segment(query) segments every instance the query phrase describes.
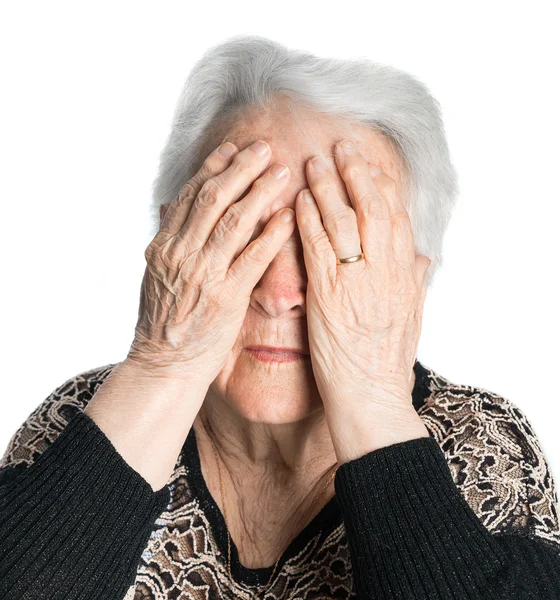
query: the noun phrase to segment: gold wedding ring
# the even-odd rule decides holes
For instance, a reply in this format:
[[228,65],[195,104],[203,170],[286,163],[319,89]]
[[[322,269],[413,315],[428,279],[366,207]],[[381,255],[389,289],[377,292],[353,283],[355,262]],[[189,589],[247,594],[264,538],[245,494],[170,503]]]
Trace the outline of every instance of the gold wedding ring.
[[344,264],[356,262],[363,259],[364,258],[364,254],[362,251],[362,253],[358,255],[345,258],[337,258],[337,265],[340,264]]

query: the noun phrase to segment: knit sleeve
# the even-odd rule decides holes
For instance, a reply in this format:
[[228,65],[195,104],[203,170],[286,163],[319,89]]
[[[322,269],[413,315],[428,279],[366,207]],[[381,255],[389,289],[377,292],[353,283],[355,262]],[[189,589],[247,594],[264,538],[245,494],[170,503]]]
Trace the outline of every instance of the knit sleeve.
[[122,600],[135,578],[136,569],[154,523],[169,502],[169,486],[154,492],[149,483],[126,462],[103,432],[83,410],[101,382],[91,377],[92,371],[65,381],[30,416],[11,439],[0,466],[0,597],[4,600],[74,600]]
[[[344,517],[356,593],[360,600],[414,599],[515,600],[560,600],[560,549],[556,490],[553,478],[536,436],[526,418],[516,406],[509,403],[508,427],[494,428],[495,422],[491,415],[477,418],[478,425],[467,439],[460,440],[465,462],[462,471],[472,472],[466,464],[479,443],[486,448],[485,458],[476,464],[478,501],[461,490],[474,483],[462,480],[460,489],[455,481],[457,462],[450,467],[446,456],[460,457],[461,453],[446,441],[444,450],[432,435],[381,448],[340,466],[335,477],[335,489]],[[532,454],[529,449],[538,449],[540,455]],[[501,465],[502,471],[491,470],[496,465]],[[511,498],[517,499],[511,508]]]

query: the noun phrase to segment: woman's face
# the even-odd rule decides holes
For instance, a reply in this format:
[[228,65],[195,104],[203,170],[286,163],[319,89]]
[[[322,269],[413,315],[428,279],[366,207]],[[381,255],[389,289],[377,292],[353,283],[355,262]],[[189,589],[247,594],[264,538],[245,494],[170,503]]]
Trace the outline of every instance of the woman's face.
[[[322,401],[315,384],[310,356],[291,362],[262,362],[246,349],[251,346],[287,347],[309,352],[306,316],[306,298],[307,278],[300,235],[296,224],[294,232],[273,260],[253,291],[243,326],[222,370],[209,388],[208,394],[225,402],[243,418],[252,422],[276,424],[295,422],[309,416],[313,412],[322,410]],[[255,228],[251,241],[259,235],[270,218],[280,208],[289,207],[295,210],[295,200],[299,191],[308,186],[305,173],[306,162],[316,154],[321,154],[336,174],[338,190],[347,204],[351,205],[332,155],[335,143],[344,137],[349,137],[355,141],[368,162],[378,165],[400,184],[401,160],[382,135],[368,128],[298,109],[297,124],[290,112],[277,107],[273,112],[247,112],[221,140],[217,140],[213,147],[230,140],[241,150],[258,139],[264,139],[271,145],[272,155],[269,165],[280,161],[289,167],[291,176],[283,191],[264,213]]]

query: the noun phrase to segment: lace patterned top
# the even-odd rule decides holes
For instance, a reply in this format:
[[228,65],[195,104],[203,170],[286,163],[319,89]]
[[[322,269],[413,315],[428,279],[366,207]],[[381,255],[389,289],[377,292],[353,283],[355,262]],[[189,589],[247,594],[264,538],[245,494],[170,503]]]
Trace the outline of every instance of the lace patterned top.
[[80,600],[303,599],[405,599],[560,598],[560,531],[556,485],[534,430],[523,413],[512,402],[487,390],[452,383],[418,361],[412,402],[431,435],[382,448],[340,466],[335,477],[335,495],[284,550],[270,585],[266,585],[274,568],[247,568],[241,563],[234,541],[231,547],[231,579],[227,567],[227,535],[222,513],[208,490],[202,474],[195,433],[192,427],[166,487],[156,492],[126,463],[100,429],[83,411],[115,363],[87,371],[68,379],[44,400],[13,435],[0,463],[0,597],[5,600],[72,599]]

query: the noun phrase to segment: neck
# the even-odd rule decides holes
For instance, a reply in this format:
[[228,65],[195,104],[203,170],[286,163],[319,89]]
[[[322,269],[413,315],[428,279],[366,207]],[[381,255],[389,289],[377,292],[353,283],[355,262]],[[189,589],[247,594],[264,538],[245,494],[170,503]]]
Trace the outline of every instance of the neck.
[[[315,475],[319,480],[324,475],[330,475],[337,461],[324,409],[315,410],[305,418],[296,422],[277,424],[256,422],[246,419],[220,396],[213,393],[210,389],[198,414],[193,425],[200,445],[206,456],[213,457],[212,442],[220,459],[233,480],[237,474],[242,474],[245,481],[250,477],[254,480],[267,479],[271,487],[289,490],[300,481],[304,481],[308,492]],[[410,386],[411,394],[415,383],[415,374],[412,370]]]
[[216,449],[219,459],[235,481],[236,474],[255,479],[267,479],[270,486],[288,490],[299,481],[305,481],[305,487],[309,492],[310,476],[332,471],[337,461],[324,411],[318,409],[302,420],[292,423],[276,424],[252,422],[246,419],[219,397],[209,392],[193,424],[197,437],[205,447],[206,455],[213,456],[211,441]]
[[[318,411],[299,422],[287,424],[268,424],[249,422],[231,409],[223,400],[208,395],[193,424],[204,477],[209,490],[223,513],[227,513],[227,528],[236,545],[242,563],[247,567],[254,568],[272,565],[289,543],[334,495],[334,482],[331,478],[337,466],[337,460],[323,410]],[[218,455],[218,470],[212,444]]]
[[[247,420],[223,400],[209,391],[193,424],[204,478],[211,493],[223,513],[227,512],[228,531],[236,544],[242,562],[245,566],[254,568],[272,565],[280,553],[289,543],[334,495],[334,481],[332,477],[337,466],[337,460],[324,410],[317,410],[300,421],[283,424],[260,423]],[[223,481],[224,506],[222,502],[222,488],[220,477]],[[218,456],[218,472],[213,446]]]

